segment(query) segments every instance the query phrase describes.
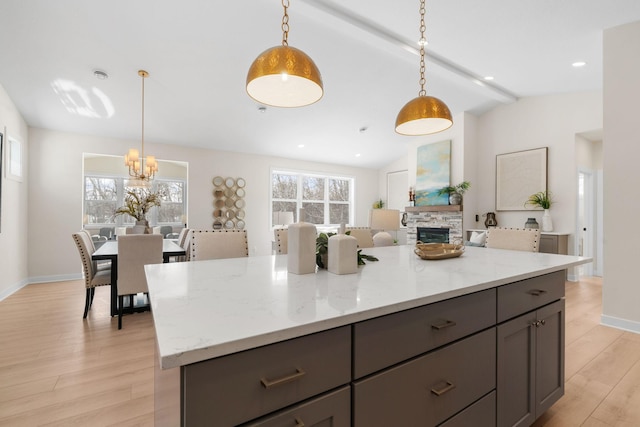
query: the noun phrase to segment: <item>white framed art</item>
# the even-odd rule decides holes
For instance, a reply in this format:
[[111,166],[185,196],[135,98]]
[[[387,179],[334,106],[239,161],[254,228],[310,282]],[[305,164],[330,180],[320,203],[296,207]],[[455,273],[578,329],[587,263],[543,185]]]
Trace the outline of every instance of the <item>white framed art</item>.
[[547,165],[548,147],[541,148],[496,155],[496,211],[503,211],[527,210],[525,203],[532,194],[547,191]]

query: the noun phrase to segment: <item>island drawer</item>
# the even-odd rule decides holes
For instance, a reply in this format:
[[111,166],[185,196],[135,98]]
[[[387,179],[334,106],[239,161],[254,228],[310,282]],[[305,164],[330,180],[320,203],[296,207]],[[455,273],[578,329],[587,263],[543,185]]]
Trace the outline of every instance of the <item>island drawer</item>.
[[189,390],[189,398],[183,400],[183,425],[236,425],[256,418],[348,383],[351,377],[351,334],[349,326],[338,328],[185,366],[182,375],[182,390]]
[[529,311],[533,310],[564,297],[565,291],[565,280],[566,274],[564,270],[555,272],[498,287],[497,290],[497,319],[498,323],[518,316]]
[[494,325],[496,321],[496,293],[495,288],[479,292],[365,321],[354,324],[354,378],[359,378],[392,365],[396,364]]
[[481,426],[496,426],[496,392],[492,390],[492,392],[439,426],[440,427],[458,427]]
[[377,427],[418,425],[423,426],[435,426],[444,421],[495,389],[496,375],[496,331],[494,327],[415,359],[353,383],[353,410],[355,427]]
[[242,425],[242,427],[253,427],[314,426],[349,427],[351,420],[351,395],[349,385],[337,390],[300,404]]

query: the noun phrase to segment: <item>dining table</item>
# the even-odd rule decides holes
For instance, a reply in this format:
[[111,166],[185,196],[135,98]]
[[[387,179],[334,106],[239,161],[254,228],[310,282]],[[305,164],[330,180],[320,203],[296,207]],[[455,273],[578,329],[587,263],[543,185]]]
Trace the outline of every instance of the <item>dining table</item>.
[[[117,303],[118,299],[117,282],[117,276],[118,240],[111,240],[103,243],[92,255],[92,261],[111,260],[111,295],[110,308],[111,316],[114,316],[118,314],[118,308]],[[168,263],[171,257],[187,255],[185,249],[178,245],[174,239],[163,239],[163,262]]]

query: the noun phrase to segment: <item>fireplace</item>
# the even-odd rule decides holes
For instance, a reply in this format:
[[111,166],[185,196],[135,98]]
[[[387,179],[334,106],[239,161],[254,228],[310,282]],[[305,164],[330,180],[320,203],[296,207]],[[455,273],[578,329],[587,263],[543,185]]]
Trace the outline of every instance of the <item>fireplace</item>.
[[417,240],[426,243],[449,243],[449,228],[441,228],[421,227],[417,227],[417,231],[416,236]]

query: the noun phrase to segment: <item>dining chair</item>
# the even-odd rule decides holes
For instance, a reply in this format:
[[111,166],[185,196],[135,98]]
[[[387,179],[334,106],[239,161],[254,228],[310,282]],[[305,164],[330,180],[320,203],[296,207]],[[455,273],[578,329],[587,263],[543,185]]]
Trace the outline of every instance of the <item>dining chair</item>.
[[181,248],[185,250],[185,255],[176,256],[172,257],[174,262],[179,262],[188,261],[190,258],[189,242],[190,232],[189,234],[190,228],[183,228],[180,232],[177,237],[176,242]]
[[117,281],[119,310],[118,315],[118,329],[122,329],[122,320],[124,301],[124,296],[129,296],[129,306],[133,308],[133,295],[140,293],[148,293],[147,283],[144,268],[148,264],[159,264],[163,262],[163,240],[161,235],[157,234],[139,234],[135,235],[127,235],[118,237],[118,283]]
[[288,233],[286,228],[274,228],[274,233],[276,245],[276,254],[287,254],[288,250]]
[[218,259],[242,257],[248,256],[248,247],[247,234],[246,230],[190,230],[190,260],[195,261],[213,259]]
[[[96,235],[91,235],[89,231],[84,229],[79,232],[88,235],[88,242],[91,244],[88,247],[89,253],[89,257],[97,250],[95,243],[103,240],[98,237],[96,240]],[[101,270],[110,270],[111,266],[111,261],[93,261],[94,269]]]
[[100,286],[111,286],[111,266],[99,269],[94,261],[90,260],[93,252],[93,243],[89,233],[85,231],[81,231],[77,233],[72,233],[72,236],[78,250],[81,259],[86,292],[84,313],[83,318],[87,318],[88,310],[91,308],[95,292],[95,287]]
[[350,231],[349,235],[354,237],[357,239],[359,248],[369,248],[374,247],[374,242],[372,234],[370,227],[345,227],[345,232]]
[[489,228],[487,232],[485,247],[489,248],[493,248],[515,250],[522,251],[539,252],[540,230],[538,229],[529,229],[511,228],[497,227],[495,228]]

